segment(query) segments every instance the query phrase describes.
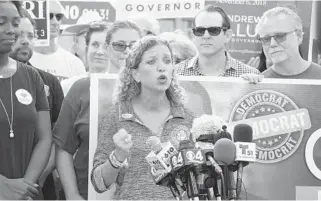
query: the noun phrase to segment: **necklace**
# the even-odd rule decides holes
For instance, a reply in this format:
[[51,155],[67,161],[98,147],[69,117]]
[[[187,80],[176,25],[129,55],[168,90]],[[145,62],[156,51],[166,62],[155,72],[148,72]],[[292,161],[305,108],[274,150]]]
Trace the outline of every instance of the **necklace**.
[[12,77],[10,77],[10,85],[11,101],[11,121],[10,123],[10,119],[7,111],[1,98],[0,97],[0,102],[4,110],[7,117],[8,123],[9,123],[10,131],[9,136],[10,138],[14,138],[13,125],[13,102],[12,87]]

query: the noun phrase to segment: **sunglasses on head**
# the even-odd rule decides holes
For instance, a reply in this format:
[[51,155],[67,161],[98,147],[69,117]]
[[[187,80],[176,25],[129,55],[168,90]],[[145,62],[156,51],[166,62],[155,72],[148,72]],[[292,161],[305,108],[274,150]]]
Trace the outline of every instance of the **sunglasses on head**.
[[228,29],[225,27],[207,27],[209,28],[201,27],[196,27],[192,29],[194,35],[199,37],[204,35],[206,30],[207,30],[210,35],[213,36],[218,36],[221,32],[222,30],[225,31]]
[[54,16],[56,17],[57,21],[59,21],[63,18],[64,14],[60,13],[54,14],[55,13],[50,13],[50,20],[52,20]]
[[271,36],[269,36],[259,37],[259,41],[260,40],[262,44],[266,45],[270,45],[272,37],[273,39],[274,37],[274,40],[278,43],[284,42],[287,38],[287,34],[288,35],[296,31],[297,30],[292,30],[294,31],[279,33],[277,33]]
[[134,44],[134,43],[127,44],[123,42],[112,42],[112,46],[115,51],[124,52],[127,48],[127,46],[130,50]]

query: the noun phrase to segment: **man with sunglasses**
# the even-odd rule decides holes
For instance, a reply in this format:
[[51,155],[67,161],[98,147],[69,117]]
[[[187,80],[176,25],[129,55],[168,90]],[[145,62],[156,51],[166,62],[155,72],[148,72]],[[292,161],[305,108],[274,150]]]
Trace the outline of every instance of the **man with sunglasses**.
[[258,70],[231,57],[227,52],[226,47],[232,38],[231,22],[228,16],[220,7],[212,5],[208,5],[194,17],[193,40],[198,50],[199,55],[178,64],[178,74],[186,76],[216,76],[235,77],[239,77],[244,74],[259,74]]
[[321,79],[321,67],[317,64],[306,61],[300,56],[299,47],[303,40],[302,21],[296,12],[291,9],[284,7],[277,7],[269,10],[264,13],[256,28],[256,31],[262,44],[264,53],[272,60],[273,66],[263,72],[264,77],[268,78],[299,79]]
[[64,16],[64,10],[60,2],[56,0],[49,0],[50,18],[50,45],[47,47],[36,47],[33,55],[31,59],[30,58],[30,63],[35,67],[50,73],[56,76],[60,81],[69,77],[70,77],[85,73],[85,68],[83,62],[73,54],[65,50],[57,44],[57,39],[60,34],[60,27],[61,21]]

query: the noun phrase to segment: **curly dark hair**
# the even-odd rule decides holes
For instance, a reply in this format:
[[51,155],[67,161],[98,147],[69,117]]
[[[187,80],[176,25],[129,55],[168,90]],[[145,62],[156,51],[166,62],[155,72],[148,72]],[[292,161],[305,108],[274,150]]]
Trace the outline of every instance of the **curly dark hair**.
[[[131,72],[135,69],[137,69],[141,61],[141,59],[144,53],[151,48],[159,44],[164,45],[168,48],[171,54],[173,60],[173,55],[171,46],[167,41],[155,36],[145,36],[134,45],[130,53],[125,66],[120,69],[118,80],[117,80],[113,97],[113,103],[117,103],[123,101],[127,101],[138,95],[140,92],[140,84],[135,81]],[[166,94],[169,100],[173,103],[179,105],[184,105],[186,102],[186,96],[185,91],[179,84],[178,77],[176,71],[174,70],[172,79],[170,87],[167,89]]]

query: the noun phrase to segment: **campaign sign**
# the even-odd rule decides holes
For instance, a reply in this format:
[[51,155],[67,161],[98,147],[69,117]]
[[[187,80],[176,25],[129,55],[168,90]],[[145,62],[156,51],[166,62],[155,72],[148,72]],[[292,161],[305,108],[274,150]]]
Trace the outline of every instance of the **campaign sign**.
[[104,21],[112,22],[115,21],[116,17],[116,11],[114,7],[110,4],[110,1],[61,1],[61,3],[64,8],[65,12],[65,16],[62,20],[61,25],[62,23],[61,28],[63,29],[71,25],[73,25],[77,24],[78,19],[85,13],[89,11],[93,11],[97,12]]
[[[242,156],[244,160],[251,160],[250,164],[243,169],[243,180],[246,192],[242,186],[241,198],[251,200],[293,200],[297,197],[304,198],[304,189],[310,189],[309,193],[313,191],[313,198],[317,198],[321,188],[311,188],[320,186],[321,180],[321,106],[320,102],[321,94],[321,84],[319,80],[294,80],[264,79],[262,83],[250,84],[241,78],[199,77],[180,77],[181,86],[186,90],[187,101],[186,106],[197,117],[203,114],[216,115],[222,117],[227,123],[228,132],[233,134],[234,126],[241,123],[245,123],[253,127],[253,144],[243,144],[239,150],[241,154],[246,150],[246,154]],[[116,76],[108,75],[92,75],[91,96],[89,169],[89,173],[92,167],[93,157],[97,144],[97,133],[101,118],[111,105]],[[90,182],[89,187],[89,199],[95,199],[100,196],[93,189]],[[197,153],[187,153],[186,158],[196,158]],[[173,161],[175,165],[179,164],[178,158]],[[109,196],[101,199],[109,199]]]
[[128,20],[133,16],[145,14],[152,16],[157,19],[176,18],[193,18],[204,6],[205,0],[187,0],[189,1],[183,0],[138,0],[134,1],[130,0],[122,0],[120,1],[114,1],[112,5],[117,9],[116,17],[117,20]]
[[50,38],[50,27],[49,8],[49,4],[48,0],[37,0],[35,1],[23,1],[23,3],[24,7],[33,19],[35,20],[36,24],[35,35],[37,39],[35,41],[35,46],[49,46]]

